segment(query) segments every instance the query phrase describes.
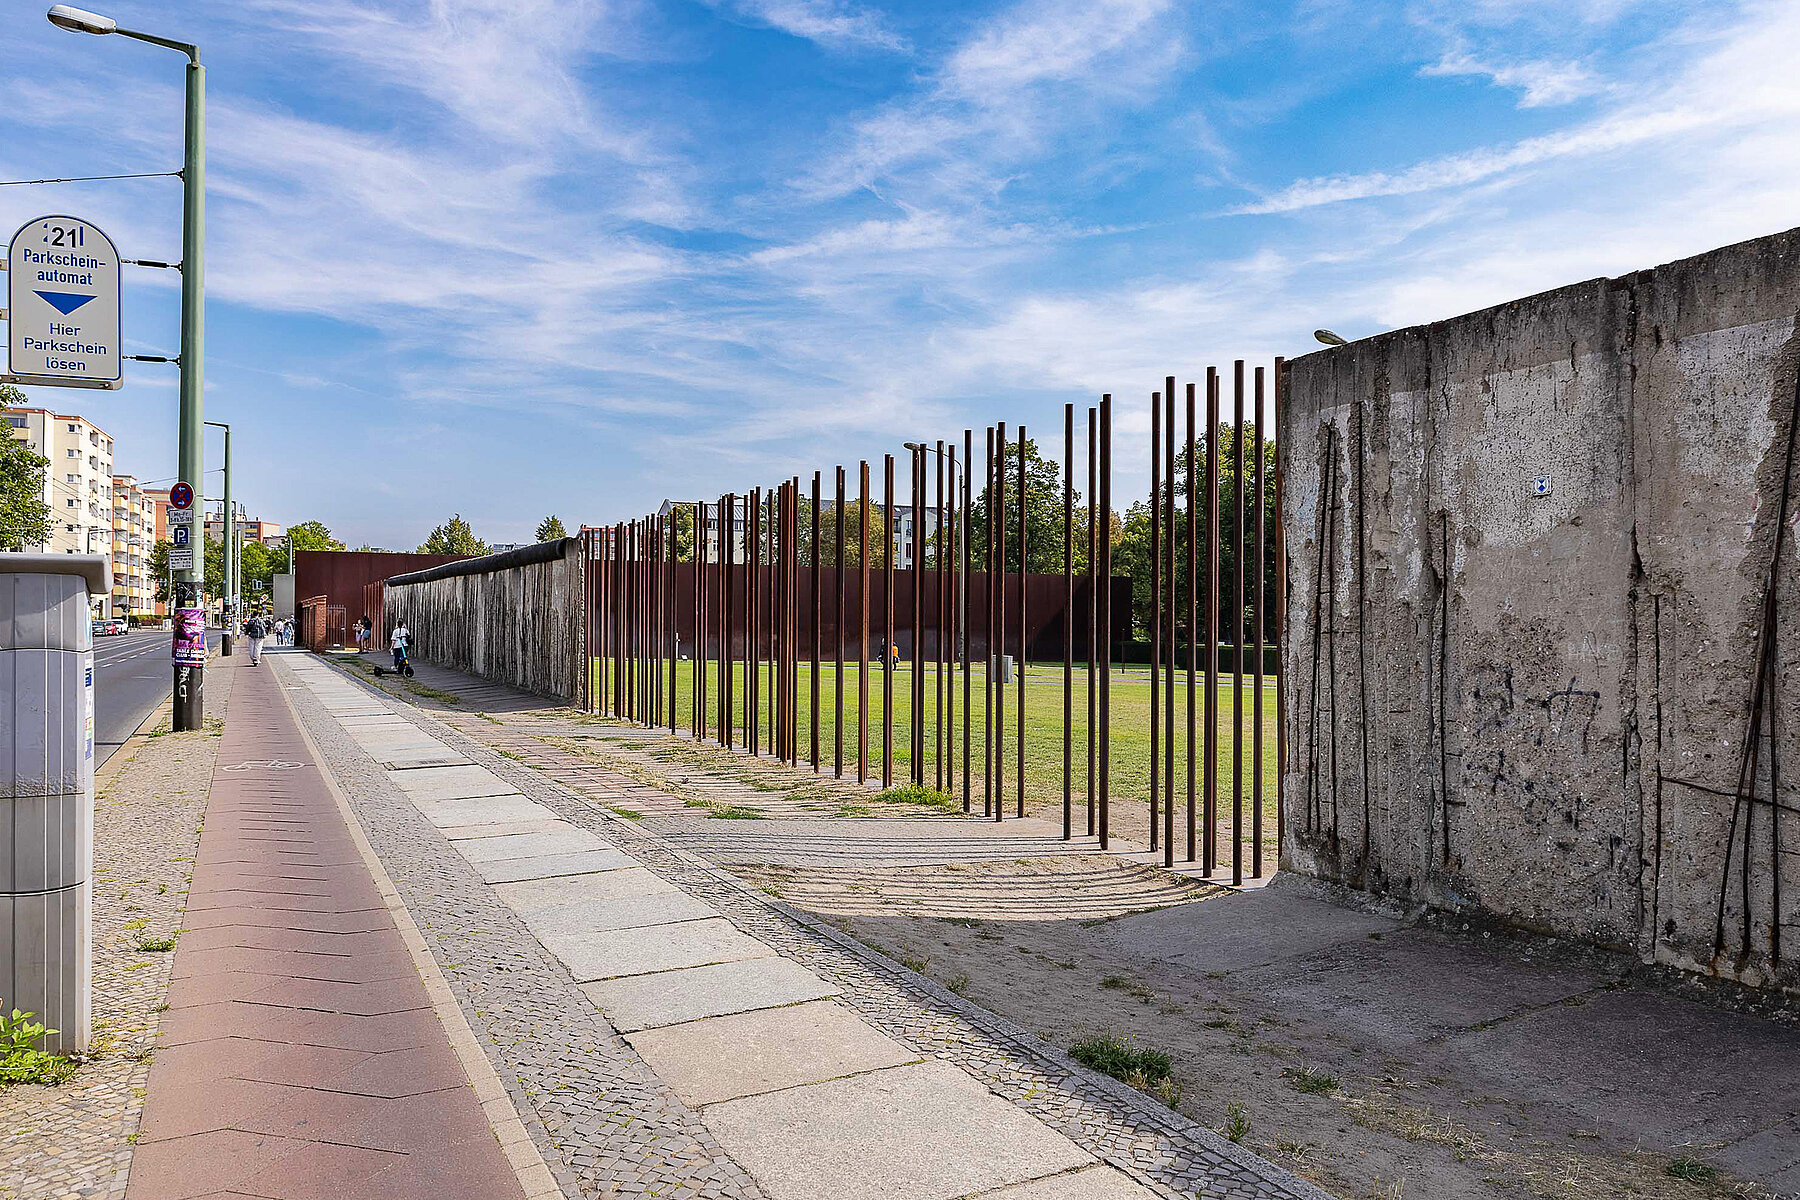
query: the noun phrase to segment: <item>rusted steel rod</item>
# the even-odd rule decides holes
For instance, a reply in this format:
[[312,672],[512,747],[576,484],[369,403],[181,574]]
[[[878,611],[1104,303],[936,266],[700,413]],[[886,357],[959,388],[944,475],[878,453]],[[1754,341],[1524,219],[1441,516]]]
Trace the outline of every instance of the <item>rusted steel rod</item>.
[[1168,376],[1164,393],[1166,438],[1165,443],[1165,539],[1166,573],[1170,586],[1170,600],[1167,613],[1167,645],[1165,703],[1165,731],[1163,846],[1165,867],[1173,867],[1175,851],[1175,738],[1177,634],[1177,603],[1175,498],[1176,484],[1176,384],[1174,376]]
[[946,462],[948,492],[940,488],[941,513],[935,553],[939,564],[940,596],[938,637],[940,684],[940,726],[945,790],[954,793],[956,786],[955,753],[956,678],[955,673],[957,604],[956,600],[957,574],[956,541],[957,519],[956,472],[956,447],[952,440],[947,449],[940,440],[940,462]]
[[1099,574],[1100,598],[1099,728],[1098,778],[1099,836],[1101,848],[1108,848],[1110,840],[1110,700],[1113,622],[1112,601],[1112,582],[1111,425],[1112,397],[1109,393],[1102,396],[1099,420],[1099,474],[1101,563]]
[[991,425],[986,431],[985,487],[986,517],[984,535],[985,615],[983,632],[985,648],[984,683],[984,817],[991,816],[995,797],[993,781],[995,714],[994,688],[997,675],[997,654],[994,635],[995,623],[995,546],[996,542],[994,454],[994,429]]
[[[1276,813],[1277,836],[1276,853],[1278,870],[1285,836],[1284,807],[1287,760],[1287,736],[1285,720],[1287,613],[1286,561],[1282,485],[1283,474],[1280,458],[1280,444],[1278,439],[1275,446],[1276,463],[1274,504],[1275,510],[1274,548],[1275,556],[1275,623],[1277,658],[1275,689],[1275,717],[1277,730]],[[1281,421],[1282,401],[1286,393],[1286,361],[1277,356],[1274,366],[1274,380],[1276,420]]]
[[677,574],[679,563],[679,552],[675,514],[680,510],[672,507],[670,516],[666,522],[668,545],[665,588],[666,596],[665,607],[666,633],[669,655],[666,717],[670,734],[676,734],[678,725],[678,666],[680,659]]
[[1265,466],[1265,371],[1259,364],[1254,375],[1254,416],[1252,454],[1255,469],[1253,590],[1252,605],[1254,616],[1254,680],[1252,720],[1252,877],[1261,878],[1263,874],[1263,707],[1265,628],[1264,604],[1266,475]]
[[1074,578],[1073,557],[1074,539],[1073,481],[1074,465],[1074,405],[1068,402],[1065,406],[1065,443],[1063,459],[1064,495],[1063,529],[1064,605],[1062,617],[1064,650],[1063,677],[1063,740],[1062,744],[1063,774],[1063,840],[1070,840],[1073,835],[1072,798],[1073,712]]
[[835,532],[836,536],[836,590],[835,673],[834,777],[843,777],[844,737],[844,670],[843,655],[846,614],[845,597],[845,533],[846,481],[844,468],[840,466],[836,468]]
[[763,488],[752,488],[748,500],[748,543],[746,549],[746,669],[745,707],[746,745],[751,755],[758,755],[761,747],[761,645],[760,641],[761,609],[764,587],[761,574],[763,530]]
[[962,808],[965,813],[972,812],[971,777],[971,712],[972,690],[970,644],[971,602],[969,583],[970,560],[968,530],[968,520],[972,502],[972,428],[964,430],[964,452],[962,480],[961,519],[958,525],[959,583],[959,637],[956,650],[960,656],[963,686],[962,729]]
[[925,454],[923,448],[912,451],[912,569],[911,574],[913,598],[912,677],[910,715],[910,736],[911,774],[913,785],[924,786],[924,736],[926,691],[924,680],[924,538],[926,487]]
[[692,666],[692,728],[694,741],[698,742],[704,738],[706,693],[705,689],[706,635],[705,607],[706,519],[704,502],[695,502],[692,511],[693,548],[693,643],[690,655]]
[[871,496],[869,463],[863,459],[859,465],[860,488],[859,519],[859,601],[860,617],[859,632],[858,688],[859,694],[858,783],[866,782],[868,775],[869,730],[870,594],[871,565],[870,558],[870,516]]
[[721,518],[720,626],[719,671],[720,682],[719,713],[720,743],[729,750],[734,744],[734,686],[735,682],[733,640],[735,624],[735,590],[733,576],[733,565],[736,554],[736,495],[729,493],[722,500]]
[[822,564],[820,554],[820,530],[822,522],[821,494],[822,472],[815,471],[812,483],[810,525],[810,543],[812,638],[812,659],[810,677],[810,708],[809,713],[811,761],[815,774],[820,770],[819,712],[820,704],[820,675],[822,667]]
[[1151,606],[1149,808],[1149,844],[1152,851],[1159,847],[1161,712],[1159,685],[1162,653],[1163,607],[1163,589],[1161,441],[1161,394],[1153,393],[1151,399],[1152,430],[1150,508]]
[[1232,827],[1233,849],[1233,884],[1240,885],[1243,877],[1243,846],[1242,831],[1243,809],[1243,615],[1245,596],[1244,552],[1245,546],[1244,501],[1245,497],[1244,478],[1245,360],[1234,362],[1234,503],[1232,639],[1234,667],[1233,676],[1233,804]]
[[1194,862],[1197,857],[1196,775],[1197,744],[1195,737],[1197,694],[1197,519],[1196,502],[1198,496],[1196,426],[1196,388],[1192,382],[1185,385],[1186,440],[1184,465],[1186,537],[1186,621],[1187,641],[1185,731],[1186,765],[1185,813],[1186,821],[1186,846],[1185,861]]
[[997,674],[1005,647],[1006,617],[1005,592],[1006,552],[1006,468],[1007,446],[1005,422],[996,425],[995,493],[992,517],[996,530],[996,558],[994,582],[998,623],[993,653],[996,682],[994,691],[995,713],[994,817],[997,822],[1003,820],[1004,813],[1006,729],[1003,708],[1005,695],[1003,682]]
[[1019,549],[1019,628],[1017,674],[1017,733],[1015,782],[1017,795],[1016,817],[1023,818],[1026,814],[1026,784],[1025,773],[1026,751],[1025,723],[1026,719],[1026,667],[1028,644],[1027,524],[1027,441],[1025,425],[1019,427],[1018,481]]
[[884,789],[892,786],[893,744],[892,716],[894,691],[893,650],[895,631],[895,574],[892,547],[892,531],[897,528],[895,514],[895,460],[891,453],[884,456],[883,485],[883,519],[888,545],[884,547],[884,618],[882,646],[882,677],[883,700],[882,731],[882,780]]
[[1088,547],[1087,578],[1086,749],[1087,753],[1085,782],[1086,834],[1094,837],[1097,832],[1096,779],[1097,686],[1099,589],[1099,507],[1097,481],[1097,407],[1087,409],[1087,527]]
[[1210,875],[1217,867],[1217,812],[1218,714],[1219,556],[1221,518],[1218,486],[1220,465],[1218,449],[1220,380],[1216,371],[1208,368],[1207,447],[1207,615],[1205,703],[1205,791],[1203,821],[1205,833],[1204,873]]
[[946,530],[945,479],[945,445],[940,439],[936,444],[936,510],[933,518],[931,536],[932,579],[936,587],[935,619],[934,688],[936,708],[933,724],[934,736],[934,773],[936,790],[943,791],[945,787],[945,728],[944,659],[946,626],[947,576],[944,568],[943,547]]

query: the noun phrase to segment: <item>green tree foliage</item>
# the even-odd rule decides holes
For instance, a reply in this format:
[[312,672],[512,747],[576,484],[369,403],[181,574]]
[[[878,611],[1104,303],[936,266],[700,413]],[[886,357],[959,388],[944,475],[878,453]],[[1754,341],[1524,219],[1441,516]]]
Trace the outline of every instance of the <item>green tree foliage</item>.
[[420,553],[469,556],[480,556],[489,553],[488,545],[476,537],[469,524],[457,512],[446,524],[436,527],[418,549]]
[[562,539],[568,536],[565,526],[557,515],[551,514],[539,523],[534,534],[536,541],[541,543],[549,541]]
[[[48,459],[28,449],[24,441],[12,436],[9,427],[0,441],[0,551],[16,551],[48,540],[51,527],[50,507],[42,498],[45,470],[49,463]],[[25,405],[29,398],[13,385],[0,384],[0,407]]]
[[323,551],[343,551],[346,545],[332,536],[331,532],[322,522],[310,521],[288,527],[287,538],[290,550]]
[[[1064,569],[1064,497],[1060,465],[1043,458],[1034,439],[1025,441],[1026,570],[1033,572],[1061,573]],[[1005,447],[1004,522],[1006,545],[1005,570],[1019,570],[1019,449],[1016,440]],[[983,473],[976,477],[975,500],[968,513],[968,531],[971,569],[983,570],[991,504],[984,465],[977,468]],[[1074,569],[1085,572],[1088,554],[1086,531],[1087,516],[1078,487],[1075,492]],[[927,567],[935,566],[937,551],[930,543],[942,540],[947,563],[950,549],[946,530],[944,538],[928,540]]]
[[[822,501],[820,513],[815,514],[809,497],[800,502],[798,512],[798,558],[802,565],[811,565],[812,528],[816,516],[819,522],[820,565],[827,567],[836,567],[838,540],[838,517],[835,500]],[[860,498],[847,498],[843,513],[844,564],[846,569],[859,568],[862,562],[861,541],[863,506]],[[892,543],[885,517],[885,509],[876,499],[868,504],[869,546],[869,562],[872,570],[885,568]]]
[[241,546],[240,563],[243,573],[242,594],[247,606],[267,603],[273,599],[273,576],[287,569],[288,554],[285,549],[270,547],[249,539]]
[[[1114,576],[1129,576],[1132,581],[1132,625],[1135,637],[1148,638],[1152,608],[1151,517],[1150,500],[1139,500],[1127,510],[1113,553]],[[1239,542],[1235,496],[1238,471],[1234,430],[1226,426],[1221,432],[1221,452],[1219,461],[1220,567],[1219,603],[1223,613],[1232,604]],[[1177,455],[1174,482],[1175,512],[1175,597],[1178,637],[1187,639],[1187,456],[1184,448]],[[1264,550],[1264,636],[1274,637],[1276,564],[1275,549],[1274,445],[1265,443],[1263,457],[1265,477]],[[1250,566],[1245,579],[1244,636],[1254,638],[1254,533],[1256,472],[1251,458],[1255,428],[1246,423],[1244,433],[1246,460],[1243,518]],[[1196,515],[1197,618],[1203,632],[1209,620],[1205,578],[1207,553],[1206,514],[1203,494]],[[1223,614],[1219,623],[1220,642],[1235,642],[1232,620]],[[1201,444],[1195,459],[1198,472],[1206,472],[1205,447]],[[1166,501],[1170,488],[1166,480],[1157,497]],[[1166,602],[1172,591],[1165,579],[1163,593]]]
[[156,602],[167,605],[172,603],[169,574],[169,557],[171,544],[167,539],[156,541],[149,557],[149,569],[154,585]]

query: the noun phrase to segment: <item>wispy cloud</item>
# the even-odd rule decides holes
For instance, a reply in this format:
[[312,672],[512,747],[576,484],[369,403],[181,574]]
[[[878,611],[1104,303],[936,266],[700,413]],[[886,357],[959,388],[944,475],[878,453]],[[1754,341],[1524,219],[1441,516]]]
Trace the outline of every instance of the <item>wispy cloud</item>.
[[905,53],[910,49],[908,40],[892,29],[884,16],[877,11],[833,0],[707,0],[722,9],[754,22],[833,49],[869,49]]
[[1484,61],[1466,52],[1446,53],[1440,60],[1421,69],[1420,74],[1429,77],[1475,76],[1489,78],[1496,86],[1521,90],[1520,106],[1527,108],[1561,105],[1592,95],[1602,90],[1603,84],[1582,63],[1541,60],[1502,64]]

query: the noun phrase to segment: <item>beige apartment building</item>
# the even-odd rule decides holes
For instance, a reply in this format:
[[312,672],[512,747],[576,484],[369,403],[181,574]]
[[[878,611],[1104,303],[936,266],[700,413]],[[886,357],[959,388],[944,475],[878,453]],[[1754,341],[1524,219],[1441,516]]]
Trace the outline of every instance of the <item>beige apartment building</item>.
[[113,476],[112,591],[114,615],[136,617],[165,615],[165,606],[156,602],[156,582],[151,573],[151,556],[155,545],[158,513],[154,496],[142,487],[134,475]]
[[[112,556],[114,522],[112,469],[113,441],[105,432],[82,417],[39,408],[22,407],[2,409],[10,437],[24,442],[47,460],[42,498],[51,508],[51,533],[47,542],[25,547],[26,551],[44,553],[92,553]],[[96,616],[112,615],[109,597],[95,598]]]

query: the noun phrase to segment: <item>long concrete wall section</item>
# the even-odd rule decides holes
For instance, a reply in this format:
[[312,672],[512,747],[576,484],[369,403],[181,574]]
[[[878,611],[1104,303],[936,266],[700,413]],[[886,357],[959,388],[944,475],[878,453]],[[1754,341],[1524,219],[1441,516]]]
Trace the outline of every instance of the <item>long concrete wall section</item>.
[[[1800,299],[1800,229],[1615,279],[1597,279],[1433,325],[1406,329],[1293,361],[1280,420],[1288,565],[1286,867],[1357,888],[1634,950],[1644,957],[1763,984],[1800,982],[1800,483],[1791,461]],[[1752,772],[1743,776],[1759,645],[1784,488],[1788,488],[1785,544],[1773,570],[1776,625]]]
[[384,590],[382,627],[391,631],[402,617],[413,635],[413,656],[539,694],[578,703],[585,699],[587,651],[585,639],[582,543],[579,538],[568,538],[481,558],[467,559],[388,579]]

